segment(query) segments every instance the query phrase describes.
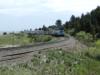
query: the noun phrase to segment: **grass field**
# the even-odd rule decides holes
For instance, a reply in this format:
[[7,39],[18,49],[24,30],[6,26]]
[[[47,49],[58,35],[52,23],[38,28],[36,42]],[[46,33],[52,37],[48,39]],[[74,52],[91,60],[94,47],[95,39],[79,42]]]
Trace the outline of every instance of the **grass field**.
[[29,35],[23,34],[18,35],[10,34],[8,35],[4,35],[0,36],[0,46],[3,47],[1,46],[12,45],[25,45],[37,42],[47,42],[53,39],[52,38],[52,37],[48,35],[35,35],[31,38],[27,36]]
[[[90,57],[91,55],[91,53],[89,57],[87,54],[87,51],[83,52],[78,52],[76,53],[63,51],[62,49],[53,50],[55,49],[51,50],[49,50],[44,52],[44,51],[39,52],[33,55],[33,59],[29,62],[23,64],[19,64],[12,66],[8,65],[10,66],[2,67],[0,69],[0,75],[100,75],[100,60],[99,60],[95,58]],[[89,49],[88,53],[90,51]]]
[[[12,65],[14,64],[8,65],[3,67],[2,65],[0,68],[0,75],[100,75],[100,40],[95,40],[97,41],[93,42],[92,41],[93,45],[89,46],[88,49],[84,50],[74,50],[76,51],[72,50],[75,52],[66,51],[61,49],[55,49],[43,51],[38,52],[34,54],[32,60],[28,61],[30,62],[20,64]],[[52,41],[52,37],[47,35],[45,36],[42,35],[38,36],[33,36],[32,38],[28,38],[25,34],[23,37],[14,36],[10,35],[6,35],[4,36],[0,36],[0,45],[11,44],[28,44],[32,42],[33,40],[34,44],[36,42],[43,42]],[[54,38],[53,41],[55,41]]]
[[22,36],[24,37],[13,35],[2,35],[4,36],[0,36],[0,43],[1,47],[3,45],[18,45],[19,44],[20,45],[29,43],[29,38],[26,37],[28,36]]

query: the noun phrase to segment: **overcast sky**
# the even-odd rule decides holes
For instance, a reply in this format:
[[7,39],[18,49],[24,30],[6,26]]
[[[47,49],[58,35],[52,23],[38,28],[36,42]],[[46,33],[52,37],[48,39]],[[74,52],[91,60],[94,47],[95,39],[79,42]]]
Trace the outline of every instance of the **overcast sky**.
[[98,6],[100,5],[100,0],[0,0],[0,31],[18,31],[26,29],[30,29],[30,28],[34,29],[40,27],[42,27],[43,24],[47,25],[46,26],[55,24],[55,22],[57,19],[61,19],[63,22],[63,23],[70,18],[73,13],[75,16],[79,16],[83,13],[85,13],[89,12],[93,9],[94,9]]

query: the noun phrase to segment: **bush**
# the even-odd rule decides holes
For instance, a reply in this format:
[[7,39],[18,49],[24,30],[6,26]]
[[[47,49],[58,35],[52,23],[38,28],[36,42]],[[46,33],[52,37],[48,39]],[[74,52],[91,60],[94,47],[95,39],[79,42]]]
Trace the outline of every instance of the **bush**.
[[45,36],[43,40],[45,42],[49,41],[53,38],[50,36]]
[[89,33],[87,33],[83,31],[82,31],[78,33],[77,32],[76,37],[81,40],[89,41],[93,40],[92,35]]
[[99,47],[100,49],[100,40],[97,40],[95,43],[96,47],[98,48]]
[[7,32],[4,32],[3,35],[7,35]]
[[85,53],[86,56],[93,59],[98,60],[100,61],[100,48],[94,47],[89,47],[87,51]]
[[91,44],[92,44],[93,38],[91,34],[89,33],[87,33],[83,31],[76,33],[76,38],[84,43],[88,45]]
[[51,40],[53,38],[51,36],[47,35],[37,35],[34,37],[34,41],[37,42],[47,42]]
[[66,32],[73,36],[75,33],[75,29],[74,28],[69,30]]

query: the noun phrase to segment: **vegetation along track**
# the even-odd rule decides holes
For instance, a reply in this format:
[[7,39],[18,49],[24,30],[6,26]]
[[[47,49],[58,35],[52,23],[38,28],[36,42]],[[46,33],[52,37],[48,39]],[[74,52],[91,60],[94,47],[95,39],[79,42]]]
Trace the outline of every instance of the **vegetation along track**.
[[69,48],[67,47],[72,48],[75,44],[75,39],[71,38],[73,37],[67,37],[69,38],[64,37],[64,38],[59,40],[55,42],[42,43],[34,45],[33,47],[32,45],[20,47],[5,48],[1,48],[0,51],[0,64],[2,64],[7,63],[5,64],[14,63],[25,62],[31,59],[34,52],[38,51],[45,50],[52,48],[60,48],[65,47]]

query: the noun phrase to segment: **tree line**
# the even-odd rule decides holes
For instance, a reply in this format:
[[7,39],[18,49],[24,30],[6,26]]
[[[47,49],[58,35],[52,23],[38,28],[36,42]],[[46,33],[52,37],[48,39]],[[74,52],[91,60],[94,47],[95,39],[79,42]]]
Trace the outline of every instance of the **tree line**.
[[89,13],[85,14],[82,14],[81,17],[75,17],[73,14],[68,22],[67,20],[65,24],[64,23],[64,28],[67,33],[69,30],[73,30],[72,35],[75,35],[77,32],[84,31],[88,33],[91,33],[93,36],[94,39],[96,36],[96,35],[100,36],[100,6],[97,7],[97,8],[93,10]]
[[42,28],[39,28],[35,30],[39,30],[48,31],[50,29],[58,30],[56,29],[60,30],[64,30],[64,28],[61,20],[59,19],[57,20],[56,21],[54,25],[51,25],[47,27],[46,27],[44,24]]

